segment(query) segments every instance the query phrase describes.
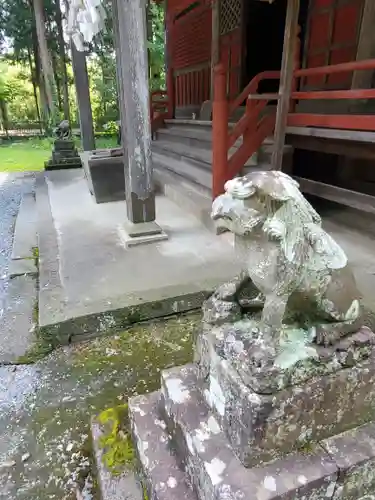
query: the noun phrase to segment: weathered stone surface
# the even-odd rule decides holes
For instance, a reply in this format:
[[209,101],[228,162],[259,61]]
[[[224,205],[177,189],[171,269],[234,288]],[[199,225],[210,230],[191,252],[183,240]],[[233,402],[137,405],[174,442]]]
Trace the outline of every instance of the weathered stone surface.
[[36,328],[35,319],[35,308],[37,301],[37,286],[35,277],[31,276],[18,276],[11,280],[8,287],[6,299],[3,304],[4,308],[1,312],[0,317],[0,364],[15,363],[19,357],[24,355],[32,345],[34,338],[34,333]]
[[92,188],[92,193],[97,203],[104,203],[125,200],[125,156],[111,156],[110,150],[106,150],[107,156],[90,154],[90,152],[81,155],[86,176]]
[[190,481],[193,485],[199,499],[203,500],[222,499],[236,499],[241,498],[261,500],[291,499],[318,500],[332,497],[337,478],[337,468],[334,462],[320,446],[313,447],[308,454],[293,454],[282,460],[250,469],[245,469],[233,452],[224,433],[220,428],[219,422],[204,403],[197,389],[196,369],[192,364],[185,367],[164,371],[162,375],[162,390],[167,422],[172,432],[179,457],[183,459],[183,464]]
[[100,445],[100,437],[102,436],[102,432],[98,423],[97,424],[94,418],[91,422],[91,432],[93,441],[94,455],[97,474],[100,490],[101,500],[142,500],[143,496],[142,489],[136,478],[133,470],[126,470],[119,475],[114,475],[109,471],[106,468],[102,461],[103,451],[102,447]]
[[371,423],[325,440],[320,444],[335,461],[340,471],[338,483],[333,496],[333,500],[372,500],[375,490],[375,424]]
[[25,193],[22,198],[22,200],[17,217],[16,222],[13,240],[12,259],[16,259],[33,258],[33,250],[37,245],[36,218],[36,206],[34,193]]
[[138,396],[129,400],[129,412],[131,420],[132,432],[138,457],[141,465],[144,483],[148,493],[149,498],[155,500],[193,500],[196,498],[193,492],[187,484],[185,475],[180,469],[177,464],[176,458],[172,455],[170,448],[169,439],[164,422],[160,420],[158,407],[160,400],[160,395],[158,392],[145,396]]
[[213,328],[208,325],[203,324],[197,351],[197,358],[203,365],[210,364],[210,355],[213,351],[228,362],[238,373],[243,383],[257,393],[262,394],[272,394],[290,386],[301,384],[316,376],[323,376],[354,365],[370,357],[375,351],[375,335],[369,328],[365,327],[329,347],[318,346],[298,328],[284,332],[277,356],[267,358],[267,353],[259,354],[259,358],[253,359],[254,350],[262,343],[262,333],[258,327],[258,323],[252,319],[243,320]]
[[262,335],[250,345],[249,358],[251,364],[266,365],[277,356],[284,333],[300,329],[302,337],[304,328],[318,345],[330,345],[349,334],[355,332],[362,326],[360,300],[360,295],[345,252],[323,228],[320,216],[303,196],[296,181],[285,173],[277,171],[261,171],[228,181],[225,186],[225,193],[215,199],[212,208],[212,218],[219,230],[229,230],[234,234],[238,253],[243,263],[243,273],[240,281],[229,283],[232,292],[228,295],[228,284],[218,288],[214,295],[215,300],[209,300],[206,307],[215,321],[223,322],[219,311],[224,310],[224,321],[228,315],[226,305],[231,309],[238,309],[240,292],[246,288],[256,292],[262,299],[258,307],[260,315],[255,319]]
[[10,261],[9,268],[9,277],[12,278],[19,276],[27,275],[36,276],[38,272],[34,259],[18,259]]
[[68,139],[67,140],[57,139],[54,143],[54,150],[53,148],[51,159],[45,163],[45,170],[57,170],[61,168],[78,168],[82,167],[81,160],[76,149],[73,141]]
[[[232,360],[224,359],[225,339],[222,327],[211,330],[207,329],[198,336],[196,355],[198,367],[199,384],[207,402],[217,417],[237,455],[246,466],[252,466],[260,462],[276,458],[281,454],[289,453],[294,447],[301,447],[370,421],[373,417],[375,409],[375,356],[372,343],[372,333],[364,330],[324,353],[329,358],[325,364],[322,357],[322,366],[311,364],[308,373],[311,379],[301,379],[299,383],[272,394],[260,394],[243,382],[243,374]],[[358,363],[351,367],[354,359],[359,359]]]
[[76,149],[73,140],[62,140],[58,139],[54,141],[54,147],[56,151],[62,151],[60,150],[67,151],[73,151]]

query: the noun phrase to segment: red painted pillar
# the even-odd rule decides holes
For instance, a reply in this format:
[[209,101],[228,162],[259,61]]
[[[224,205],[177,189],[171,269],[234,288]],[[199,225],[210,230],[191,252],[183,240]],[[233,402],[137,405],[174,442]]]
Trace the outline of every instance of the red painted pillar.
[[212,147],[213,151],[212,160],[213,188],[213,197],[215,198],[224,192],[224,185],[227,179],[228,161],[228,105],[226,89],[227,76],[225,66],[219,63],[214,70],[214,92],[213,109],[212,132]]

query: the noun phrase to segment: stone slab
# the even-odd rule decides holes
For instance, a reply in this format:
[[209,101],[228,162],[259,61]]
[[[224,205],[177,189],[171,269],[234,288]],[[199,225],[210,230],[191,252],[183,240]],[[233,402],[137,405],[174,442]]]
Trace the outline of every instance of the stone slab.
[[373,500],[375,489],[375,423],[370,423],[325,440],[321,444],[323,447],[335,461],[340,471],[338,483],[332,500]]
[[75,169],[81,169],[82,167],[81,160],[80,162],[79,156],[78,158],[66,159],[62,162],[58,163],[55,163],[51,161],[46,162],[45,165],[45,170],[48,171],[64,170]]
[[33,258],[33,250],[37,245],[36,222],[36,206],[34,193],[25,193],[22,198],[22,200],[16,221],[13,242],[13,246],[11,258],[16,259]]
[[113,475],[105,466],[102,461],[103,451],[100,445],[100,437],[103,435],[99,424],[95,422],[95,418],[91,420],[91,431],[96,469],[100,492],[100,496],[101,500],[143,500],[143,494],[141,486],[135,476],[134,471],[130,470],[125,471],[119,475]]
[[[177,425],[172,429],[172,449],[176,449],[177,455],[185,470],[187,480],[193,484],[194,490],[199,500],[233,500],[242,498],[248,500],[267,500],[296,499],[313,500],[331,498],[336,484],[338,471],[334,462],[324,450],[318,446],[308,454],[296,454],[264,466],[246,470],[236,457],[218,428],[218,424],[206,409],[202,409],[194,387],[186,385],[187,373],[192,367],[169,370],[166,375],[168,388],[164,395],[167,399],[168,410],[171,417]],[[148,443],[146,449],[152,449],[155,441],[150,434],[146,435],[143,430],[138,428],[136,446],[139,451],[142,465],[147,467],[150,462],[144,455],[144,443]],[[145,404],[130,408],[132,416],[137,410],[145,414],[143,418],[148,419],[147,400],[151,398],[157,401],[157,393],[144,398]],[[164,457],[159,457],[158,464],[165,472],[168,468]],[[188,436],[182,448],[177,443]],[[179,376],[181,370],[185,371],[183,381]]]
[[216,342],[222,343],[223,339],[216,337],[215,333],[222,333],[221,328],[203,332],[198,336],[196,358],[198,365],[198,378],[197,383],[228,437],[237,455],[246,466],[253,466],[261,461],[265,462],[291,452],[294,447],[302,447],[321,440],[372,420],[375,410],[375,352],[372,344],[361,361],[343,366],[337,360],[327,373],[315,373],[310,371],[311,379],[294,385],[272,394],[260,394],[245,384],[237,370],[224,357],[224,349],[221,354]]
[[40,259],[39,325],[41,333],[55,337],[64,343],[90,335],[99,335],[109,330],[121,329],[133,323],[202,307],[203,300],[222,282],[228,279],[239,270],[232,246],[225,240],[212,234],[195,218],[163,196],[156,196],[157,220],[169,236],[168,240],[127,250],[124,241],[124,225],[126,206],[124,201],[96,205],[89,193],[83,171],[71,170],[47,173],[48,188],[44,180],[37,188],[38,228]]
[[129,411],[135,448],[141,465],[140,473],[148,494],[148,498],[155,500],[196,500],[195,495],[186,482],[186,477],[177,464],[176,458],[171,452],[169,438],[164,422],[160,420],[158,408],[160,400],[159,392],[144,396],[138,396],[129,400]]
[[19,357],[24,355],[32,345],[34,337],[35,326],[35,309],[37,298],[37,290],[35,278],[30,276],[20,276],[15,278],[10,281],[5,302],[5,306],[3,310],[0,314],[0,364],[8,364],[17,361]]
[[147,236],[158,235],[163,232],[159,225],[154,221],[150,222],[146,222],[137,224],[133,224],[129,222],[126,223],[125,229],[127,234],[131,237],[140,237]]
[[154,222],[146,222],[148,223],[134,224],[126,223],[124,228],[125,232],[123,235],[123,240],[126,248],[130,248],[135,247],[140,245],[144,245],[168,240],[168,235],[161,229],[159,225]]
[[27,275],[36,276],[38,273],[37,267],[34,259],[31,258],[27,259],[21,259],[11,260],[9,266],[9,277],[12,278],[19,276]]
[[99,155],[95,155],[95,151],[90,151],[81,153],[81,158],[89,188],[91,193],[94,197],[96,203],[105,203],[125,200],[125,191],[124,156],[111,156],[111,149],[101,150]]

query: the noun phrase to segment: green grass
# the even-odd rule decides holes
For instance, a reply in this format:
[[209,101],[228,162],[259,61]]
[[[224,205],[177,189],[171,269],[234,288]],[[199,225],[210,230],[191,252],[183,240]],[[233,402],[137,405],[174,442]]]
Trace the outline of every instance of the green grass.
[[[11,172],[34,171],[44,170],[44,162],[50,158],[53,145],[53,139],[45,139],[32,138],[32,139],[16,141],[5,141],[0,144],[0,172]],[[96,148],[108,148],[115,147],[117,143],[115,137],[104,137],[96,139]],[[79,146],[78,140],[76,143]]]

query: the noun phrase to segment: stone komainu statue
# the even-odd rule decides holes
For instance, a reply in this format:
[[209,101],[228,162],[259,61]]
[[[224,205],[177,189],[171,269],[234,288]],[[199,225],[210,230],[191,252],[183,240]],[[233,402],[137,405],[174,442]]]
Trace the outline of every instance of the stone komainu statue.
[[216,324],[239,319],[245,310],[241,305],[240,294],[247,290],[248,301],[243,302],[248,310],[261,309],[259,324],[274,346],[278,345],[281,332],[287,322],[313,331],[316,343],[327,345],[334,343],[341,337],[358,329],[361,325],[360,296],[344,251],[322,227],[321,218],[300,192],[298,183],[286,174],[277,171],[251,173],[241,178],[236,178],[226,183],[225,192],[213,202],[212,217],[219,229],[225,229],[234,233],[236,246],[244,266],[242,275],[219,288],[204,306],[205,321]]
[[64,120],[54,129],[54,133],[58,140],[67,140],[71,139],[71,134],[70,125],[68,120]]

